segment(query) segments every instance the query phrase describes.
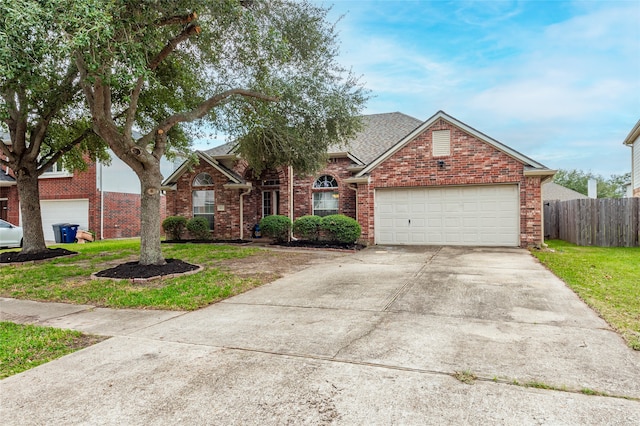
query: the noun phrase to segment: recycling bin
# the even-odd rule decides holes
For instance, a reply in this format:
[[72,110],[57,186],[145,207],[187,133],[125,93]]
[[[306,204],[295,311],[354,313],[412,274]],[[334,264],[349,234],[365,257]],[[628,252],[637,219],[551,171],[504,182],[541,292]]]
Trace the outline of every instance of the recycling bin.
[[75,224],[66,224],[62,226],[61,225],[60,231],[61,229],[61,235],[62,243],[74,243],[76,238],[76,234],[79,227],[79,225]]

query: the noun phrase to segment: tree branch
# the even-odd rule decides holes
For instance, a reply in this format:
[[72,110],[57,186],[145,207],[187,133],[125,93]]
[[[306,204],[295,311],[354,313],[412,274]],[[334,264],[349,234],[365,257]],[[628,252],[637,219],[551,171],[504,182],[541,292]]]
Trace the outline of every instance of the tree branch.
[[44,164],[40,164],[37,170],[38,177],[40,175],[59,160],[62,156],[68,152],[94,132],[92,128],[88,128],[81,134],[79,136],[56,151],[54,155],[49,158]]
[[[200,33],[201,29],[197,24],[193,23],[184,28],[182,32],[168,42],[164,47],[151,61],[148,66],[148,69],[153,71],[158,67],[160,63],[176,49],[179,44],[190,37],[194,34]],[[124,128],[126,137],[131,137],[131,131],[137,110],[138,102],[139,98],[145,79],[144,75],[139,77],[135,87],[132,92],[131,96],[130,105],[127,111],[125,124]],[[167,18],[168,20],[173,19],[183,19],[180,17],[176,17],[172,18]],[[190,16],[197,17],[196,13],[192,13]],[[164,26],[169,24],[160,24]]]
[[34,159],[38,156],[42,142],[44,139],[49,125],[54,116],[59,113],[61,107],[73,98],[75,93],[73,81],[75,80],[78,74],[77,68],[71,61],[64,78],[54,92],[50,94],[45,107],[45,111],[41,114],[39,119],[32,130],[30,137],[29,155]]
[[253,91],[244,89],[237,88],[228,90],[213,96],[203,102],[191,111],[183,113],[175,114],[162,121],[153,131],[146,135],[138,141],[138,146],[145,146],[151,142],[157,132],[162,132],[166,133],[175,125],[182,122],[190,122],[203,117],[212,109],[229,98],[236,95],[247,98],[252,98],[270,102],[278,102],[279,98]]
[[156,25],[161,26],[171,25],[178,24],[187,24],[199,18],[196,12],[192,12],[192,13],[184,15],[172,16],[160,19],[156,21]]

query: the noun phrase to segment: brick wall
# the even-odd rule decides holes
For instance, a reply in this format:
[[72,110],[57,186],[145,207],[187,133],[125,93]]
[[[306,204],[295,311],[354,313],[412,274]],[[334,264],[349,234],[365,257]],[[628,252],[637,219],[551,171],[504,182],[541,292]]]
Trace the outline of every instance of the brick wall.
[[[132,194],[108,192],[104,192],[104,239],[134,237],[140,235],[140,209],[141,202],[139,194]],[[99,203],[95,206],[90,206],[90,215],[97,214],[98,226],[90,228],[97,233],[99,239],[100,220]]]
[[213,190],[215,207],[213,236],[217,239],[236,239],[240,237],[240,220],[239,203],[240,189],[225,189],[223,185],[229,183],[229,178],[208,164],[204,161],[194,167],[192,172],[185,173],[178,179],[175,191],[166,191],[166,216],[183,216],[187,218],[193,218],[192,181],[200,172],[207,172],[213,179],[213,185],[196,187],[200,190]]
[[[440,119],[371,172],[369,185],[358,185],[359,220],[363,228],[362,238],[370,243],[374,243],[374,188],[488,184],[501,183],[520,184],[520,199],[521,215],[520,220],[521,246],[536,244],[542,241],[541,216],[540,177],[523,177],[523,164],[513,158],[445,121]],[[432,157],[432,134],[433,130],[450,130],[451,138],[451,156]],[[440,167],[437,161],[444,161],[444,166]]]
[[294,219],[306,215],[313,215],[313,192],[334,191],[337,189],[314,189],[313,184],[318,177],[325,175],[330,175],[336,179],[338,186],[337,190],[339,197],[338,209],[339,213],[354,218],[356,217],[356,194],[355,190],[349,188],[348,184],[343,181],[353,175],[346,169],[353,163],[349,158],[334,158],[329,161],[326,167],[314,175],[310,176],[302,177],[296,175],[294,181]]
[[19,200],[18,195],[17,186],[13,185],[8,187],[0,187],[0,198],[7,198],[7,208],[6,213],[7,221],[15,225],[18,225],[20,216],[19,207]]

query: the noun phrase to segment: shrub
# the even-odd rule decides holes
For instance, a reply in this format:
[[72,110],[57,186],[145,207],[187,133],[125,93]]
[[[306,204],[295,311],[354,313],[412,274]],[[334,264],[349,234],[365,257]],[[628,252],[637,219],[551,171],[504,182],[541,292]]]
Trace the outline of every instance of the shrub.
[[321,228],[327,235],[330,240],[342,243],[353,243],[361,236],[361,228],[359,224],[355,219],[342,215],[330,215],[322,218],[321,224]]
[[169,216],[162,221],[162,227],[169,239],[176,240],[181,240],[182,235],[185,230],[187,222],[187,218],[180,216]]
[[321,227],[322,217],[317,216],[306,215],[308,216],[303,216],[295,220],[293,224],[293,228],[294,234],[304,239],[314,241],[318,241]]
[[195,217],[188,220],[186,224],[187,229],[194,238],[206,240],[211,238],[209,222],[206,218],[202,217]]
[[287,241],[292,224],[291,220],[287,216],[277,215],[271,215],[263,218],[260,222],[260,226],[262,235],[272,238],[278,242]]

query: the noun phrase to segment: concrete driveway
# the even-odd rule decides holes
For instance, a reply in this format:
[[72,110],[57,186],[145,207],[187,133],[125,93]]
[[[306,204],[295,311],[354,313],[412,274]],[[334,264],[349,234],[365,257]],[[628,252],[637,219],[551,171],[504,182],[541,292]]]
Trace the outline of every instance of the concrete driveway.
[[[99,344],[0,382],[2,424],[496,424],[640,424],[640,353],[629,350],[619,336],[525,250],[509,249],[433,247],[372,247],[356,254],[345,254],[213,306],[190,313],[141,313],[77,308],[71,314],[43,316],[41,323],[96,332],[103,330],[116,336]],[[478,377],[468,385],[454,377],[456,372]],[[585,395],[582,390],[609,396]],[[119,314],[127,325],[119,325]]]

